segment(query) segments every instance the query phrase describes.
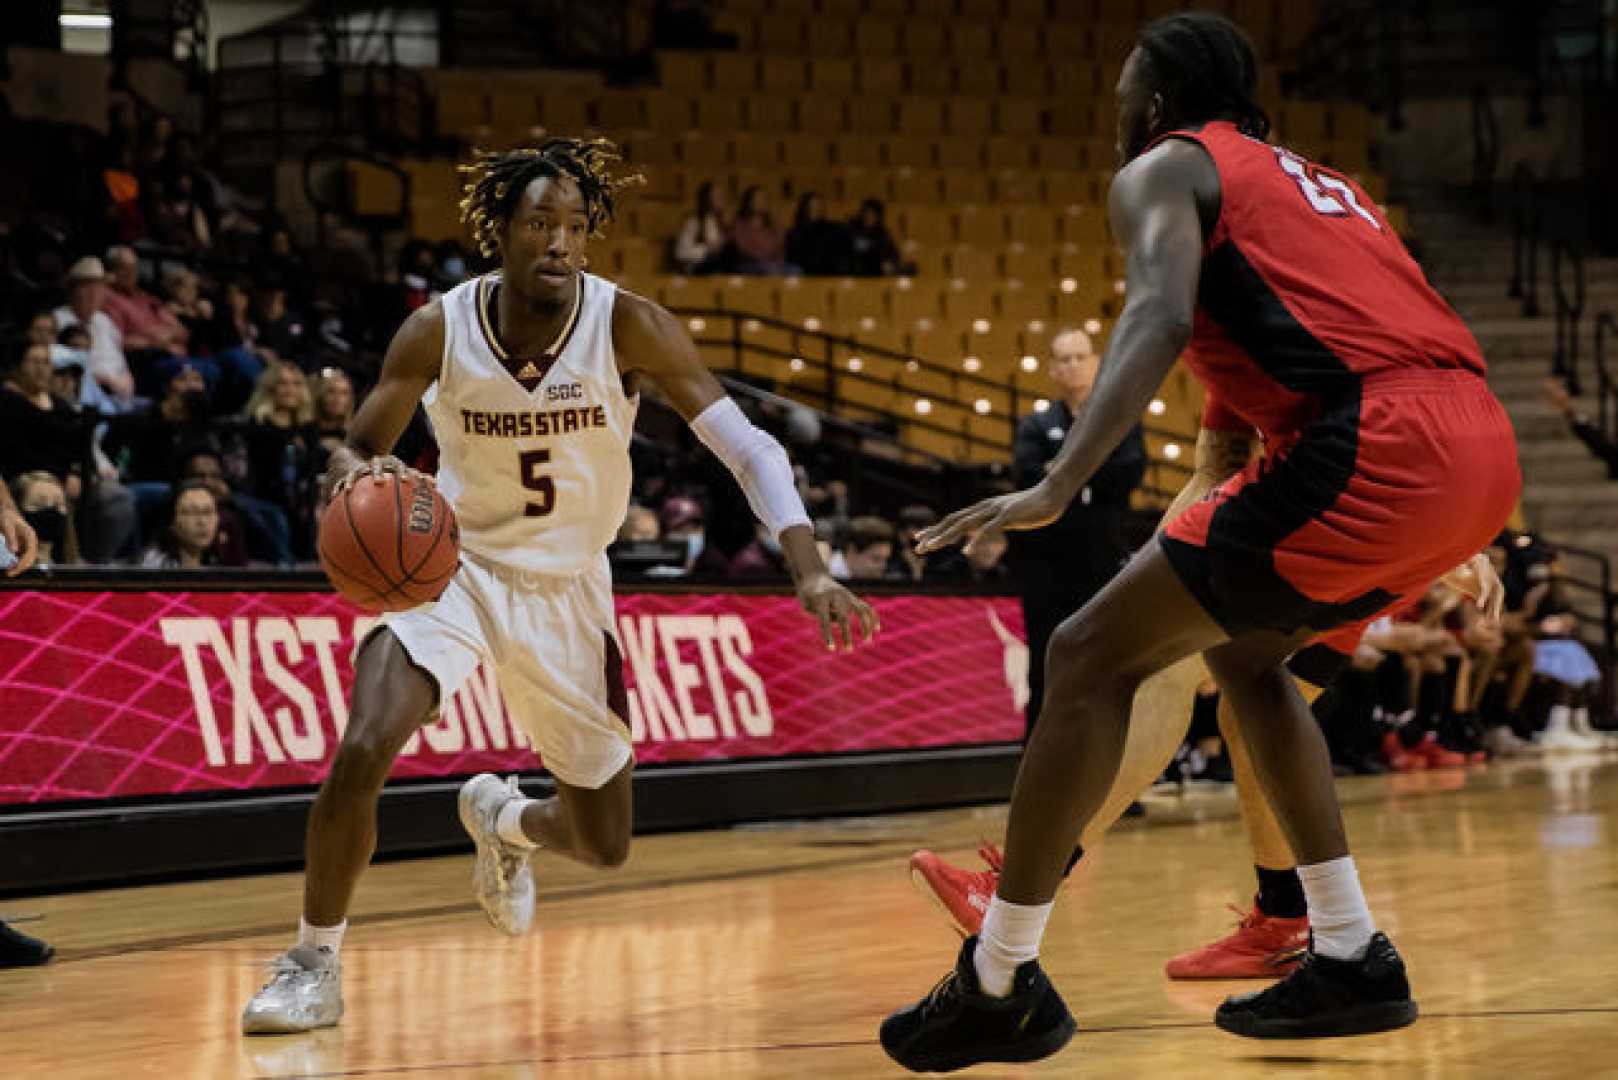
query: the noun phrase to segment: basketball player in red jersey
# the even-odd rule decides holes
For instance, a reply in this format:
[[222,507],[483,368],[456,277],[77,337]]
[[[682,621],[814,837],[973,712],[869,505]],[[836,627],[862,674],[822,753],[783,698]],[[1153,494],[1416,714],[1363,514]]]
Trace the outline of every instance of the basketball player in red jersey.
[[1209,395],[1203,425],[1210,430],[1257,429],[1267,453],[1175,520],[1053,638],[1047,662],[1049,705],[1024,755],[1011,805],[1003,871],[980,934],[964,943],[954,968],[924,999],[883,1022],[880,1041],[894,1059],[912,1070],[949,1070],[981,1062],[1037,1060],[1059,1050],[1077,1026],[1036,960],[1045,924],[1077,836],[1111,789],[1127,733],[1129,703],[1144,678],[1198,651],[1235,709],[1256,771],[1297,858],[1312,923],[1312,945],[1297,970],[1267,990],[1226,1000],[1214,1017],[1220,1028],[1254,1037],[1351,1035],[1403,1027],[1417,1016],[1400,956],[1374,925],[1350,857],[1324,739],[1283,665],[1316,634],[1374,616],[1483,549],[1505,523],[1521,486],[1511,425],[1487,386],[1477,342],[1429,284],[1372,202],[1355,184],[1264,141],[1269,121],[1255,101],[1256,57],[1243,32],[1221,16],[1186,12],[1149,23],[1126,62],[1118,85],[1120,170],[1108,195],[1112,227],[1127,255],[1128,296],[1092,397],[1043,483],[954,513],[919,538],[919,551],[1051,521],[1140,413],[1183,349]]

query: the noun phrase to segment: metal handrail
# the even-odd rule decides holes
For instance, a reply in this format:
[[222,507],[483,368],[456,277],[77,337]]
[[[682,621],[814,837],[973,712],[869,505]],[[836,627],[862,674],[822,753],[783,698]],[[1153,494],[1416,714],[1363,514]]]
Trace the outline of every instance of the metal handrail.
[[[1555,346],[1552,359],[1552,374],[1562,378],[1571,394],[1578,395],[1581,391],[1578,359],[1580,328],[1586,302],[1586,283],[1583,258],[1574,243],[1563,237],[1558,237],[1551,243],[1551,270],[1555,307]],[[1571,267],[1572,281],[1571,291],[1564,285],[1563,263]]]
[[1618,393],[1618,383],[1608,369],[1606,358],[1607,333],[1618,335],[1618,317],[1612,310],[1605,310],[1596,314],[1594,318],[1594,340],[1593,349],[1594,365],[1597,381],[1597,413],[1599,430],[1610,439],[1618,439],[1618,409],[1614,409],[1609,419],[1609,409],[1614,395]]
[[1537,181],[1531,168],[1526,162],[1519,162],[1512,175],[1511,188],[1512,234],[1512,275],[1507,295],[1522,300],[1522,312],[1525,317],[1539,317],[1537,290],[1538,250],[1542,215]]
[[1500,145],[1498,124],[1486,83],[1474,84],[1472,99],[1473,164],[1473,189],[1480,219],[1491,224],[1495,216],[1493,184],[1500,157]]

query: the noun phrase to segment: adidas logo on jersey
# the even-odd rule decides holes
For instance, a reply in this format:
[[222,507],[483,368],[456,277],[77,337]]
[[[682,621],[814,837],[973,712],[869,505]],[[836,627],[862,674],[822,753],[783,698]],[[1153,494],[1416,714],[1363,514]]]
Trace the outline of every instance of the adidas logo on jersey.
[[537,380],[542,378],[542,374],[536,365],[530,360],[521,368],[517,375],[518,380]]

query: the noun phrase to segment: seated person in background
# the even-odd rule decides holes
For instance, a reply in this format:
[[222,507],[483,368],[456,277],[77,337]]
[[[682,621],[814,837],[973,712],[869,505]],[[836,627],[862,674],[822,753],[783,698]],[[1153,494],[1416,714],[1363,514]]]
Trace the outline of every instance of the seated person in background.
[[784,255],[784,239],[769,210],[768,197],[762,187],[755,185],[746,189],[742,196],[736,217],[730,230],[730,248],[734,262],[732,268],[736,273],[756,275],[776,275],[797,273],[797,268],[788,265]]
[[617,536],[618,541],[631,543],[642,542],[657,542],[661,537],[658,514],[648,506],[631,505]]
[[923,579],[928,558],[915,552],[916,533],[938,522],[938,513],[926,505],[914,504],[900,509],[893,554],[889,562],[887,577],[916,583]]
[[1531,586],[1523,610],[1533,622],[1538,635],[1535,657],[1535,673],[1553,684],[1555,694],[1546,726],[1536,742],[1546,751],[1596,750],[1607,746],[1613,737],[1605,731],[1597,732],[1590,721],[1590,709],[1598,704],[1601,672],[1588,650],[1578,638],[1578,619],[1555,580],[1555,563],[1540,563],[1530,569]]
[[786,260],[808,275],[832,276],[849,273],[852,265],[852,248],[847,225],[826,218],[823,201],[818,193],[810,191],[800,197],[793,223],[786,237]]
[[171,374],[162,397],[143,411],[114,418],[104,441],[106,450],[119,466],[121,477],[132,495],[140,522],[147,525],[168,498],[182,449],[206,438],[211,411],[208,391],[201,375],[188,364]]
[[951,582],[976,584],[1011,583],[1011,576],[1003,561],[1008,545],[1005,534],[997,534],[980,540],[969,554],[955,548],[929,558],[925,568],[923,580],[929,583]]
[[221,376],[220,369],[212,360],[192,356],[187,328],[159,299],[141,288],[138,279],[138,260],[134,251],[126,246],[114,246],[107,252],[108,284],[101,306],[122,336],[122,345],[141,386],[155,388],[163,385],[175,370],[188,363],[200,372],[213,394],[218,392]]
[[[1478,709],[1485,731],[1485,739],[1491,752],[1500,757],[1520,756],[1537,750],[1534,744],[1520,737],[1515,729],[1524,724],[1523,708],[1534,679],[1536,658],[1535,630],[1523,609],[1527,593],[1526,583],[1506,586],[1506,601],[1499,623],[1502,645],[1498,654],[1493,681],[1484,686]],[[1520,582],[1519,578],[1509,572],[1510,562],[1507,540],[1503,535],[1487,551],[1495,573],[1504,581]]]
[[35,565],[44,568],[69,564],[76,561],[68,551],[68,499],[61,483],[51,472],[36,470],[19,474],[9,487],[19,512],[33,530],[37,544]]
[[885,224],[885,205],[880,199],[867,198],[849,225],[852,260],[851,273],[860,276],[888,276],[913,272],[914,268],[902,265],[899,252],[891,234]]
[[683,222],[675,239],[672,252],[673,262],[679,272],[687,274],[707,274],[723,270],[728,231],[722,195],[710,180],[698,186],[695,209]]
[[258,333],[258,346],[269,351],[282,360],[295,360],[302,356],[305,344],[305,329],[301,319],[290,310],[286,288],[277,282],[262,283],[255,292],[253,314]]
[[219,522],[212,554],[212,564],[222,566],[245,566],[251,561],[280,565],[291,563],[286,519],[279,508],[233,491],[228,482],[219,449],[208,442],[201,442],[183,451],[179,462],[178,479],[180,483],[202,483],[213,494]]
[[50,344],[50,354],[53,367],[52,392],[84,410],[104,416],[116,416],[119,412],[117,404],[93,377],[88,377],[90,338],[88,331],[81,325],[73,325],[62,330],[58,341]]
[[252,312],[252,293],[250,284],[244,279],[238,278],[225,282],[223,302],[216,311],[210,339],[218,350],[243,350],[257,358],[261,365],[275,359],[274,354],[260,345],[258,324]]
[[60,335],[54,314],[48,310],[41,310],[31,316],[26,331],[26,339],[33,344],[50,345],[57,342]]
[[787,566],[778,541],[766,528],[758,524],[755,528],[754,539],[738,551],[730,560],[730,577],[738,579],[783,579],[788,577]]
[[330,454],[344,443],[354,413],[355,397],[352,381],[346,373],[338,368],[328,366],[320,370],[309,382],[314,404],[313,428],[316,442],[314,468],[317,478],[324,475]]
[[164,275],[165,307],[186,329],[191,353],[207,356],[220,372],[220,382],[213,392],[222,413],[232,411],[245,401],[263,370],[264,362],[252,349],[241,344],[236,334],[223,335],[212,301],[201,295],[198,275],[184,267],[171,267]]
[[267,367],[244,410],[246,449],[253,496],[281,508],[290,528],[292,553],[295,559],[308,559],[313,555],[314,460],[317,443],[313,428],[314,410],[313,397],[305,374],[293,363],[281,361]]
[[130,411],[137,407],[134,376],[125,357],[122,335],[112,320],[102,309],[106,288],[106,273],[100,259],[87,255],[72,264],[66,279],[68,303],[54,312],[56,325],[62,328],[82,324],[88,328],[91,339],[89,354],[91,374],[112,399],[118,411]]
[[895,531],[892,525],[883,519],[872,516],[858,516],[849,521],[841,548],[848,580],[880,580],[887,576],[888,565],[893,553]]
[[204,482],[193,480],[179,484],[169,502],[164,522],[155,540],[142,553],[139,563],[142,568],[159,569],[196,568],[212,565],[219,524],[218,508],[211,490]]
[[1465,649],[1444,627],[1445,619],[1458,604],[1459,595],[1436,581],[1421,599],[1394,613],[1390,619],[1373,622],[1361,640],[1387,655],[1399,657],[1408,680],[1407,707],[1390,717],[1396,726],[1384,735],[1384,756],[1396,771],[1464,765],[1467,758],[1453,749],[1458,745],[1452,734],[1455,701],[1464,680]]
[[13,475],[37,470],[52,473],[63,486],[70,508],[85,500],[90,512],[81,546],[88,561],[110,561],[134,546],[136,521],[132,496],[111,477],[85,472],[93,466],[92,421],[69,402],[51,393],[53,370],[47,346],[23,343],[15,348],[0,386],[0,471]]
[[731,571],[730,563],[720,552],[706,543],[705,514],[701,504],[695,499],[685,496],[673,496],[665,502],[660,515],[662,539],[685,542],[687,550],[684,572],[692,576],[728,576]]

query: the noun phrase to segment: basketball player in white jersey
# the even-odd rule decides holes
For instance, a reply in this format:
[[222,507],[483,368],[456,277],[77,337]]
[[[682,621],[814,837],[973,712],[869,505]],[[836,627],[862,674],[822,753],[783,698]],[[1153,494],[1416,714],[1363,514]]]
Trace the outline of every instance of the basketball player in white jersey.
[[246,1033],[292,1033],[336,1024],[342,1014],[338,957],[353,889],[374,850],[376,799],[397,753],[480,663],[492,663],[513,719],[522,725],[557,783],[554,798],[527,800],[512,780],[479,775],[461,789],[460,818],[475,842],[474,892],[493,925],[511,935],[529,930],[535,898],[529,860],[536,847],[602,868],[624,863],[632,835],[632,760],[606,550],[627,511],[632,478],[628,452],[641,378],[651,379],[734,474],[755,513],[778,541],[804,609],[817,619],[827,649],[868,640],[878,627],[873,610],[832,579],[819,554],[783,448],[747,420],[702,363],[680,323],[661,307],[583,271],[585,240],[613,215],[617,153],[607,142],[551,138],[538,148],[483,155],[471,167],[462,212],[486,256],[500,258],[501,270],[466,283],[407,319],[388,350],[379,381],[359,410],[330,468],[339,488],[405,469],[389,452],[420,401],[425,405],[441,450],[437,484],[459,517],[463,564],[439,601],[387,616],[358,652],[349,725],[309,817],[304,903],[299,938],[243,1013]]

